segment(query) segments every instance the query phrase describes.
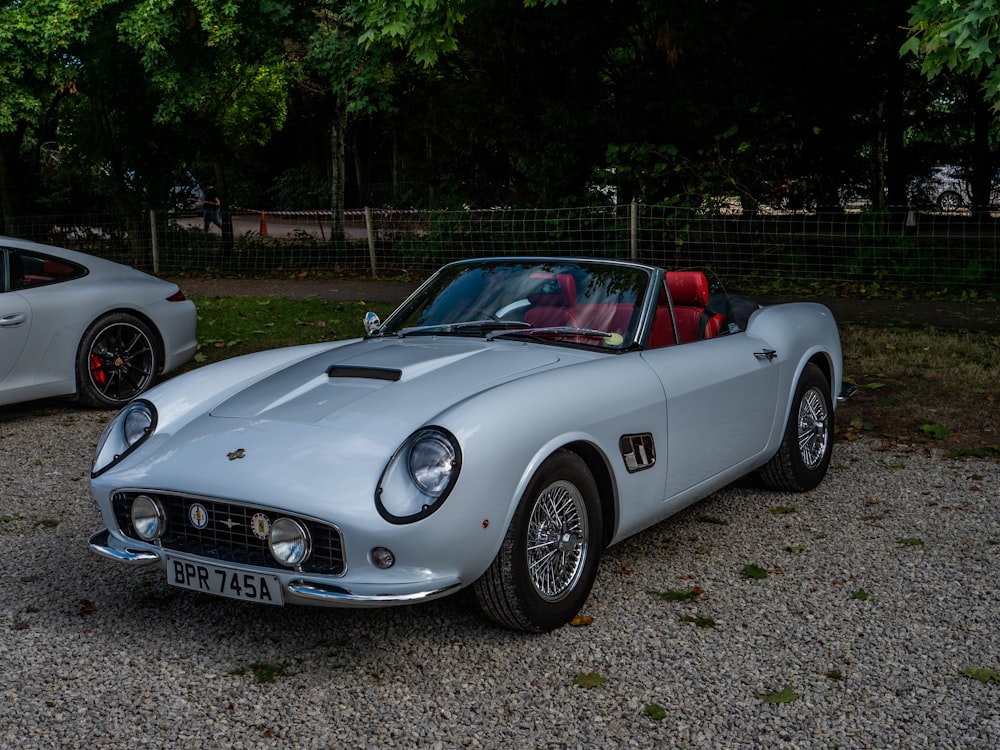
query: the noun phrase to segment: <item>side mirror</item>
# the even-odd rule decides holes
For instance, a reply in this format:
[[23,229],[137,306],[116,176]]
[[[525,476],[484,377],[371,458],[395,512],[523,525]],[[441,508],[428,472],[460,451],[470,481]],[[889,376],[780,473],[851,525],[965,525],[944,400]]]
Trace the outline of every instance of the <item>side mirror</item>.
[[363,321],[366,335],[371,335],[379,329],[382,324],[378,315],[372,311],[368,311],[364,316]]

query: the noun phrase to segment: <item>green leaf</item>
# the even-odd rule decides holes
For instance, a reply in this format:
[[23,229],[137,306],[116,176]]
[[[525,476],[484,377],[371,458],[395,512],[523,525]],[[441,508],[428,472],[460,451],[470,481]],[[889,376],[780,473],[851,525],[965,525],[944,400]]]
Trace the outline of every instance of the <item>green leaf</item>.
[[766,703],[786,703],[794,701],[802,697],[795,692],[789,683],[781,692],[755,693],[754,696]]
[[868,600],[871,596],[863,589],[859,589],[851,594],[851,599],[863,601]]
[[915,537],[910,537],[906,538],[901,538],[896,542],[902,546],[923,546],[924,542],[920,539]]
[[966,677],[977,680],[985,684],[1000,684],[1000,674],[993,670],[985,668],[969,667],[964,670],[962,674]]
[[951,435],[951,431],[946,427],[928,422],[924,422],[920,428],[925,434],[934,439],[939,440],[947,438]]
[[667,589],[663,591],[649,591],[649,593],[654,595],[667,602],[681,602],[690,601],[696,598],[697,593],[693,591]]
[[663,707],[655,703],[649,703],[644,708],[645,715],[655,721],[660,721],[666,718],[667,714]]
[[599,674],[595,672],[591,672],[587,673],[578,673],[573,679],[573,684],[579,687],[588,688],[588,689],[598,687],[606,682],[607,680]]
[[748,578],[756,580],[764,580],[767,576],[767,570],[756,565],[748,564],[743,566],[743,575]]

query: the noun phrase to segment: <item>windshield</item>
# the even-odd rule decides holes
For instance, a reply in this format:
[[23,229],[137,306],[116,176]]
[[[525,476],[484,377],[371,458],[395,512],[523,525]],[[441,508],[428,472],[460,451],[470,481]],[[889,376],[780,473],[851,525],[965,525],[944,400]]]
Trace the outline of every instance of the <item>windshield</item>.
[[650,270],[640,266],[606,262],[518,259],[496,259],[464,262],[443,267],[418,293],[387,319],[375,335],[482,335],[491,338],[518,336],[589,346],[622,349],[633,344],[651,274]]

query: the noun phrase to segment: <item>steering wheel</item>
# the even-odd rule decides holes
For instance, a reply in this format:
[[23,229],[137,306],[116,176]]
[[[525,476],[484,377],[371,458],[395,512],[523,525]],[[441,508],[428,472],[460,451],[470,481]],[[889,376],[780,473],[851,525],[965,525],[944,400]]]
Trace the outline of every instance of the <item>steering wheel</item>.
[[491,320],[497,322],[502,322],[500,318],[492,312],[484,308],[477,307],[468,308],[468,311],[481,314],[486,316]]

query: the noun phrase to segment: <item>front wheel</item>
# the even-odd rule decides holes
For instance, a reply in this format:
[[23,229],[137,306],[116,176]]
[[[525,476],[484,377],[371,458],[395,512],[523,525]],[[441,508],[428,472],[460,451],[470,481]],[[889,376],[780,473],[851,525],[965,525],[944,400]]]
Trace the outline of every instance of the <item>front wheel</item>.
[[596,576],[601,536],[601,520],[597,486],[584,461],[571,451],[560,450],[546,460],[533,477],[519,503],[500,550],[490,567],[473,586],[482,611],[501,625],[529,632],[544,632],[564,625],[579,611],[588,597]]
[[815,488],[825,476],[831,459],[833,442],[833,412],[829,381],[817,365],[810,363],[804,368],[796,387],[788,420],[780,446],[775,456],[761,468],[760,474],[765,484],[774,489],[792,491],[806,491]]
[[112,313],[97,320],[85,332],[78,350],[76,361],[78,397],[83,404],[98,408],[119,408],[150,387],[153,383],[160,365],[160,357],[156,337],[144,322],[126,313]]

